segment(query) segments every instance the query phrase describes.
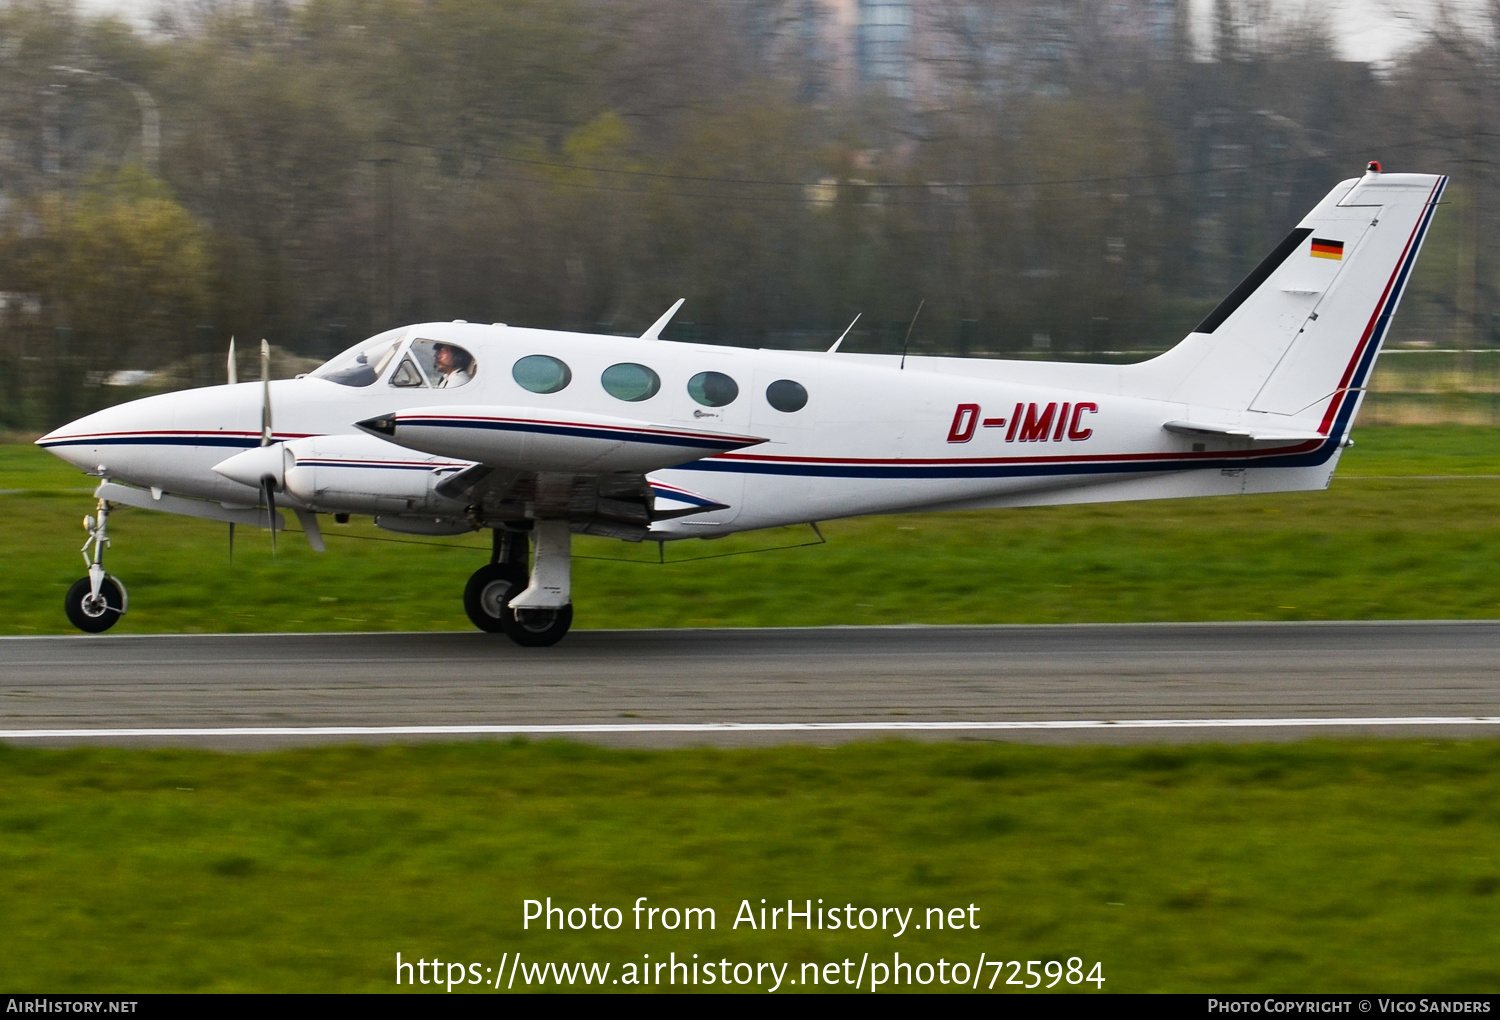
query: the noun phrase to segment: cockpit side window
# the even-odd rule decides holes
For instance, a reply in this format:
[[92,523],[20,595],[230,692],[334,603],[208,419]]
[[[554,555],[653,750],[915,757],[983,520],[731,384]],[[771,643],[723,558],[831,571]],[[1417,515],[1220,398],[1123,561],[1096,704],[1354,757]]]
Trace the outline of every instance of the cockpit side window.
[[417,363],[416,359],[409,353],[401,362],[391,377],[390,385],[394,387],[430,387],[431,383]]
[[410,385],[429,385],[435,388],[455,388],[466,384],[474,378],[477,368],[475,360],[469,351],[450,342],[418,339],[411,344],[409,359],[414,361],[414,370],[419,372],[425,382]]
[[345,386],[362,387],[372,385],[384,371],[395,354],[405,332],[403,328],[376,335],[342,353],[310,373],[310,377],[319,378]]

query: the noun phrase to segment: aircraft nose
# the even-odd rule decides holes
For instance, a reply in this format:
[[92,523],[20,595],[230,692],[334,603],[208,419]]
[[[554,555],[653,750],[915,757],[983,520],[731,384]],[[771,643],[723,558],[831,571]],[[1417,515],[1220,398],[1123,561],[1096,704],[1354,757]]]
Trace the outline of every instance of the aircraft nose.
[[66,462],[89,472],[94,472],[102,466],[97,463],[96,452],[92,444],[84,444],[79,433],[74,429],[76,422],[64,426],[36,440],[36,444]]
[[159,435],[171,429],[173,422],[172,394],[144,398],[101,410],[77,419],[52,431],[36,440],[36,444],[63,460],[91,473],[106,474],[110,450],[138,443],[152,435]]

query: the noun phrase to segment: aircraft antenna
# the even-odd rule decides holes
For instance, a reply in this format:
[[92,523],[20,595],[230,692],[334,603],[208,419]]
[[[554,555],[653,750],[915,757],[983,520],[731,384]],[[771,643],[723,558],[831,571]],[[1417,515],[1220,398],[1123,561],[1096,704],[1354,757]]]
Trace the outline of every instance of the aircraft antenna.
[[925,304],[925,298],[919,301],[918,307],[909,325],[905,338],[900,366],[900,370],[904,370],[904,365],[911,335],[920,312]]
[[642,334],[640,339],[653,340],[659,340],[661,333],[685,302],[685,298],[679,298],[666,313],[665,313]]
[[833,353],[838,351],[842,343],[852,330],[862,314],[858,312],[854,318],[846,329],[828,350],[827,353]]

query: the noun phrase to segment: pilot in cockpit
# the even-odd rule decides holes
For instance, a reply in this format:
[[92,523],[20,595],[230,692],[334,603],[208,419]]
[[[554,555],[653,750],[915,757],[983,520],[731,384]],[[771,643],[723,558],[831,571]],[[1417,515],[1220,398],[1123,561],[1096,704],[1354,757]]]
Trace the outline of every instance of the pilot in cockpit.
[[436,343],[434,347],[434,366],[442,377],[436,384],[436,388],[451,388],[463,385],[472,379],[474,372],[473,357],[463,349],[444,343]]

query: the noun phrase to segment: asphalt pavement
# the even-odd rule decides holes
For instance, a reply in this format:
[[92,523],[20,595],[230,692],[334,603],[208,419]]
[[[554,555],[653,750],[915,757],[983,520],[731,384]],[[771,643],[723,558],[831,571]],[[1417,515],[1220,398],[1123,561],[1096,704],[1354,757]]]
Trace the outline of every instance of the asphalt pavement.
[[1375,622],[577,631],[552,649],[521,649],[500,636],[472,633],[95,636],[0,638],[0,739],[31,745],[186,745],[242,749],[354,740],[434,739],[556,733],[570,738],[633,746],[823,742],[880,737],[1087,742],[1283,739],[1342,734],[1500,736],[1500,621]]

